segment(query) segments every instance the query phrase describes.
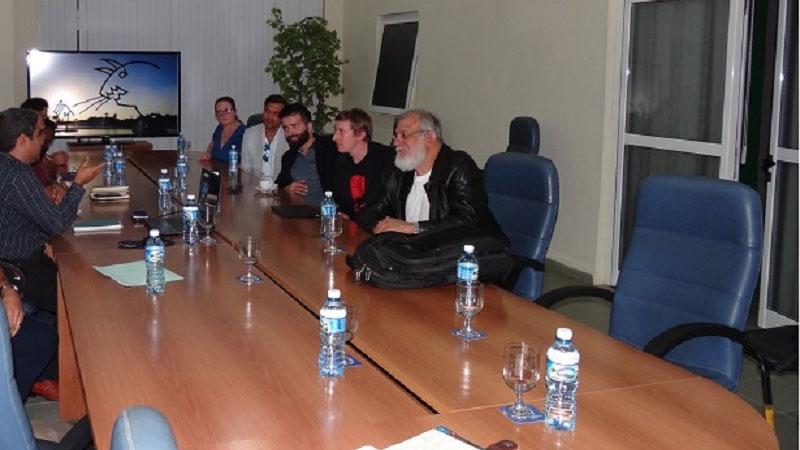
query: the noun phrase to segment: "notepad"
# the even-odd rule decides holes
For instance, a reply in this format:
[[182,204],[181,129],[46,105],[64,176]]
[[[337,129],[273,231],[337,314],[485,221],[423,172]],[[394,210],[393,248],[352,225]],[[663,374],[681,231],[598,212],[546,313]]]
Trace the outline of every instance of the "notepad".
[[107,220],[89,220],[77,221],[73,223],[73,229],[75,233],[99,232],[110,231],[118,231],[123,229],[122,224],[120,220],[116,219],[109,219]]
[[[111,278],[118,283],[126,287],[141,286],[146,285],[146,268],[144,260],[133,261],[133,262],[109,265],[107,266],[93,266],[93,268],[102,274]],[[166,282],[177,281],[184,279],[181,276],[165,268],[164,273]]]

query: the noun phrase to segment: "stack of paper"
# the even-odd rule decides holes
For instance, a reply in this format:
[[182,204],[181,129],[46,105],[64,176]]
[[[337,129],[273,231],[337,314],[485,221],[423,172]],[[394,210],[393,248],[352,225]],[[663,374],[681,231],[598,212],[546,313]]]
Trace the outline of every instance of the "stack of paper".
[[106,202],[113,201],[122,201],[130,199],[129,188],[128,186],[105,186],[92,188],[89,196],[94,201]]
[[99,232],[110,231],[117,231],[122,230],[122,225],[119,219],[110,219],[106,220],[91,220],[77,221],[73,223],[73,229],[75,233]]
[[[127,287],[140,286],[146,285],[146,266],[144,260],[133,261],[133,262],[109,265],[107,266],[92,266],[100,273],[111,278],[120,284]],[[177,281],[184,279],[181,276],[165,268],[164,273],[166,282]]]

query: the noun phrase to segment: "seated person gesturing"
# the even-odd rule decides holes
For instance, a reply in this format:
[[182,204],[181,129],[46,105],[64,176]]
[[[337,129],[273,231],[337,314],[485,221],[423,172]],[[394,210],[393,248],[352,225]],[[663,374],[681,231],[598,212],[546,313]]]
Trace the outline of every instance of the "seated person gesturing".
[[459,225],[469,225],[488,232],[501,232],[488,206],[488,198],[484,190],[482,175],[474,161],[466,152],[453,150],[443,142],[440,121],[431,113],[421,110],[409,110],[395,119],[393,143],[396,151],[394,163],[384,174],[382,188],[356,219],[363,229],[377,233],[392,231],[409,234]]
[[387,166],[391,165],[394,152],[382,144],[372,141],[372,121],[368,114],[361,109],[355,108],[350,110],[340,112],[335,119],[334,134],[333,139],[340,154],[337,159],[334,177],[334,187],[333,192],[339,211],[354,219],[366,206],[368,201],[379,189],[382,184],[382,176]]
[[0,231],[0,257],[19,265],[29,279],[37,281],[26,287],[26,302],[55,314],[56,310],[56,265],[44,252],[44,245],[50,237],[61,234],[69,228],[76,217],[78,206],[85,192],[83,186],[99,174],[104,164],[90,166],[87,157],[77,171],[72,185],[57,205],[46,196],[30,165],[39,159],[43,138],[44,123],[42,117],[32,110],[17,108],[10,108],[0,113]]
[[330,138],[313,134],[313,125],[310,112],[302,104],[296,103],[284,108],[281,113],[281,120],[285,138],[289,146],[289,150],[285,152],[281,160],[281,169],[276,182],[279,188],[294,196],[301,196],[307,204],[319,205],[322,199],[324,191],[333,190],[333,172],[337,153]]

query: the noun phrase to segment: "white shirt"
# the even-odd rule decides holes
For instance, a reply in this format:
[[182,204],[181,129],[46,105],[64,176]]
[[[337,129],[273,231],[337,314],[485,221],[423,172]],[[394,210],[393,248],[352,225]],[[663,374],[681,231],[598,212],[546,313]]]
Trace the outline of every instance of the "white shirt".
[[[270,143],[265,136],[265,128],[263,123],[249,128],[245,131],[242,142],[241,169],[246,172],[264,179],[268,179],[275,180],[281,169],[281,159],[283,155],[289,148],[288,144],[285,140],[283,130],[279,127],[276,134]],[[270,149],[270,153],[269,162],[263,161],[264,145],[269,143]]]
[[406,203],[406,221],[414,223],[429,220],[430,210],[430,204],[424,185],[429,181],[432,170],[423,175],[415,175],[414,182],[408,195]]

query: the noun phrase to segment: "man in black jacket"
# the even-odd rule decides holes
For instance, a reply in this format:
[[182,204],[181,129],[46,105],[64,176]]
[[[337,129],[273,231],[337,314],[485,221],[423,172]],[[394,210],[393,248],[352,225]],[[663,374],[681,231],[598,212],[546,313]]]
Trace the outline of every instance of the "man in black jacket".
[[460,225],[468,225],[491,232],[501,232],[488,206],[488,198],[484,190],[482,174],[472,158],[465,152],[452,149],[443,143],[441,123],[435,115],[422,110],[410,110],[397,117],[394,126],[393,141],[396,151],[394,165],[384,173],[383,189],[376,195],[356,220],[363,229],[377,233],[392,231],[408,234]]
[[386,167],[391,166],[395,151],[382,144],[372,141],[372,120],[366,112],[358,108],[340,112],[335,118],[333,139],[340,154],[337,159],[334,177],[334,185],[333,194],[339,210],[354,220],[384,183],[382,177]]
[[278,187],[285,190],[293,196],[302,196],[307,204],[319,205],[322,199],[324,191],[333,190],[333,175],[337,153],[331,138],[314,135],[310,112],[302,104],[296,103],[287,106],[283,109],[280,115],[285,138],[290,148],[281,159],[281,170],[276,181]]

